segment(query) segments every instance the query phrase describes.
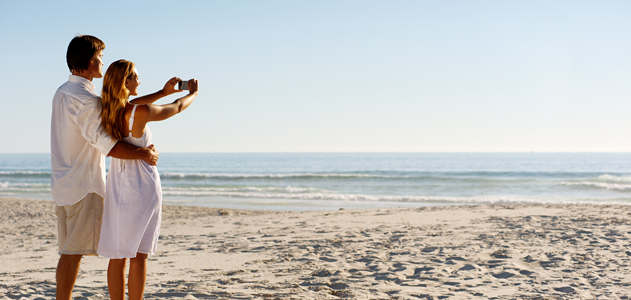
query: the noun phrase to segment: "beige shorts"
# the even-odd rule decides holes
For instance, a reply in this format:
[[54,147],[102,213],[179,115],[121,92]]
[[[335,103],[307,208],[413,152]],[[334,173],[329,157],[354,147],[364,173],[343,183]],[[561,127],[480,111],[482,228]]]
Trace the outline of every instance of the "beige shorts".
[[103,211],[104,199],[95,193],[90,193],[77,203],[73,205],[65,206],[56,206],[56,214],[58,218],[58,230],[59,254],[76,255],[91,255],[96,256],[100,235]]

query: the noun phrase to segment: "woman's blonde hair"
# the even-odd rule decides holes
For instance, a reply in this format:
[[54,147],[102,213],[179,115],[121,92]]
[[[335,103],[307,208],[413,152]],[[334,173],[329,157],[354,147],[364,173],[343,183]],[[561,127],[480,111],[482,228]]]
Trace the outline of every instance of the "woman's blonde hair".
[[124,109],[128,99],[130,91],[125,86],[125,80],[133,75],[134,63],[126,60],[119,60],[112,63],[108,68],[104,76],[103,87],[101,96],[102,112],[101,110],[102,125],[105,131],[109,134],[116,140],[123,140],[122,132],[127,132],[123,127],[124,115]]

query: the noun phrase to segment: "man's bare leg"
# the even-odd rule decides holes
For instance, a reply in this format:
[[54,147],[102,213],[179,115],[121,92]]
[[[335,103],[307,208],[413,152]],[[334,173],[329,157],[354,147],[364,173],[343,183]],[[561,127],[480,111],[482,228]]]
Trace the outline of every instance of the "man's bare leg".
[[69,255],[61,254],[56,271],[56,300],[70,300],[80,267],[82,255]]
[[122,259],[110,259],[108,267],[107,276],[108,288],[111,300],[125,300],[125,280],[126,258]]
[[144,292],[145,288],[146,278],[146,266],[148,254],[138,253],[135,258],[130,258],[129,282],[128,283],[129,296],[129,300],[139,300],[143,299]]

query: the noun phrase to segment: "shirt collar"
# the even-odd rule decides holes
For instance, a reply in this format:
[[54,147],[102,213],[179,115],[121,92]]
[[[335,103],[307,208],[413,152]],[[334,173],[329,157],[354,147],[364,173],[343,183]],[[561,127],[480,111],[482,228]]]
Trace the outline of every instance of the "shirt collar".
[[91,91],[94,92],[95,86],[91,81],[83,77],[71,74],[69,78],[69,82],[79,84],[84,86]]

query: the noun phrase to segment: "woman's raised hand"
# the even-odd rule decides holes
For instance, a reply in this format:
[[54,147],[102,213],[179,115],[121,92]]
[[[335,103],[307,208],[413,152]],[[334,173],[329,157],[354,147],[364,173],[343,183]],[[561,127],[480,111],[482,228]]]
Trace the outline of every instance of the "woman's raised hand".
[[166,95],[168,95],[179,92],[182,92],[182,90],[179,90],[175,87],[177,83],[181,81],[182,80],[178,77],[174,77],[170,79],[169,79],[162,90],[162,92]]
[[189,92],[189,93],[193,94],[194,93],[198,93],[198,80],[196,79],[190,79],[187,84]]

